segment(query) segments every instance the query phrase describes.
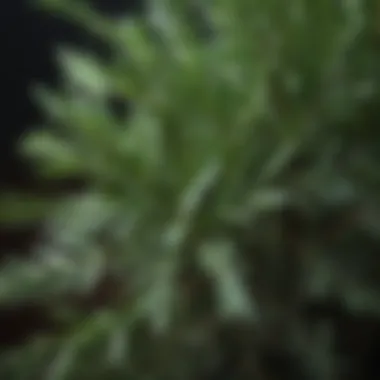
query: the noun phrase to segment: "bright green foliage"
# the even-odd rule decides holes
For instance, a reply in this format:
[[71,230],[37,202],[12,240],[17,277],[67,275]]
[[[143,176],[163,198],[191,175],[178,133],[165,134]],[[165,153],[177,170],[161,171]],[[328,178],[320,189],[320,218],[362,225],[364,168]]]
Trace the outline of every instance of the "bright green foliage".
[[[235,321],[248,325],[254,348],[244,348],[241,357],[249,355],[250,369],[236,368],[234,379],[267,379],[259,359],[262,345],[278,346],[296,356],[299,363],[318,380],[336,379],[332,373],[340,368],[327,336],[309,336],[297,313],[311,297],[337,296],[345,300],[348,310],[364,309],[378,314],[379,269],[368,245],[380,237],[378,216],[377,131],[370,117],[379,101],[379,46],[374,7],[363,0],[337,1],[279,0],[150,0],[146,17],[108,20],[95,13],[85,1],[47,0],[43,2],[93,31],[112,48],[112,56],[105,60],[84,51],[60,51],[59,58],[64,78],[60,90],[40,88],[37,94],[50,126],[25,138],[23,148],[46,177],[81,177],[88,183],[85,190],[58,203],[47,220],[47,227],[35,256],[29,262],[11,263],[2,271],[0,300],[41,298],[56,308],[66,308],[60,295],[90,291],[107,270],[121,282],[122,303],[118,308],[94,312],[85,319],[76,315],[61,336],[36,342],[14,362],[7,356],[0,365],[0,375],[5,379],[134,379],[200,379],[222,366],[221,343],[216,340],[216,331]],[[339,228],[349,219],[345,210],[354,209],[356,219],[328,240],[330,226],[323,229],[320,220],[337,214]],[[133,105],[129,117],[117,118],[108,103],[111,96]],[[284,210],[299,214],[303,225],[294,232]]]

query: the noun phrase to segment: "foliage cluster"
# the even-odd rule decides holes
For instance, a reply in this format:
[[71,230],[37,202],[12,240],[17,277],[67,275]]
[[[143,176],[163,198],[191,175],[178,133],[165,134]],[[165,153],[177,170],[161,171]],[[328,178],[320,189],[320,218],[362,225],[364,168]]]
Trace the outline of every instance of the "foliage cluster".
[[[58,53],[63,75],[60,90],[40,88],[35,92],[46,113],[47,125],[24,139],[23,150],[45,177],[62,178],[80,177],[87,183],[84,190],[51,204],[40,243],[30,261],[10,261],[1,273],[0,301],[4,303],[47,302],[66,327],[58,334],[40,337],[23,348],[2,356],[0,378],[9,379],[73,380],[78,379],[214,379],[341,379],[347,365],[336,348],[333,328],[322,321],[311,327],[302,310],[311,302],[339,297],[348,313],[380,314],[378,252],[380,234],[376,114],[379,103],[379,12],[374,1],[286,0],[150,0],[144,17],[108,19],[99,14],[84,0],[44,0],[45,5],[87,28],[108,45],[112,53],[108,58],[81,51],[63,50]],[[111,302],[86,316],[69,295],[90,293],[106,275],[117,282]],[[116,99],[119,104],[130,104],[128,115],[117,113],[110,102]],[[275,353],[285,359],[285,366],[273,362]],[[29,217],[27,203],[22,206],[23,215]],[[42,206],[33,203],[33,217]],[[8,200],[8,210],[17,208]]]

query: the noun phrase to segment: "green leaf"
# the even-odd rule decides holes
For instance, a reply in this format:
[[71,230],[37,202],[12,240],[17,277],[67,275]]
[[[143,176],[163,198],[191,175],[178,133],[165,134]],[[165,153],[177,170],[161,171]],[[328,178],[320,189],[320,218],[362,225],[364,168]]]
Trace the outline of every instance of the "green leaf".
[[24,224],[28,225],[40,222],[46,218],[52,211],[56,203],[56,200],[35,196],[23,194],[15,194],[2,194],[0,197],[0,224],[9,226],[14,225],[20,226]]
[[220,317],[228,319],[244,319],[252,322],[257,321],[258,315],[258,310],[254,298],[249,292],[249,290],[244,280],[245,274],[242,267],[239,263],[236,251],[231,242],[221,240],[208,242],[203,245],[199,253],[199,260],[204,269],[213,279],[216,294]]
[[103,97],[108,94],[110,89],[107,70],[103,67],[100,64],[95,58],[83,52],[65,49],[61,49],[58,56],[59,61],[63,67],[63,71],[70,86],[75,90],[95,97],[98,96]]
[[23,142],[22,151],[25,155],[33,159],[40,164],[41,170],[47,175],[57,177],[74,176],[83,173],[83,163],[82,159],[78,154],[77,150],[74,144],[56,136],[51,133],[40,131],[42,132],[35,132],[26,137]]

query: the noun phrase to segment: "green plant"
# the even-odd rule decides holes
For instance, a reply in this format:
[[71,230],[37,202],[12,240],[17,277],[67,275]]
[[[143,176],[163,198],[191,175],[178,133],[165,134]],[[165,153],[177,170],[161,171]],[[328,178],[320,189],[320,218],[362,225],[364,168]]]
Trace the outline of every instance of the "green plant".
[[[26,262],[10,262],[1,275],[1,301],[44,299],[55,310],[68,309],[66,294],[90,292],[106,273],[120,282],[117,306],[96,311],[86,317],[73,313],[64,333],[31,343],[31,351],[17,352],[15,365],[8,354],[0,367],[4,378],[41,379],[123,378],[140,379],[194,379],[212,375],[224,360],[219,332],[235,323],[245,328],[242,334],[235,330],[233,346],[242,351],[233,375],[238,379],[267,377],[261,358],[265,346],[295,354],[304,371],[322,379],[335,379],[333,372],[340,368],[327,333],[307,342],[305,322],[298,320],[300,307],[313,297],[336,295],[345,299],[349,309],[362,308],[378,313],[378,273],[367,275],[375,260],[366,244],[379,237],[370,224],[378,225],[376,213],[370,221],[365,200],[370,199],[370,208],[377,204],[376,143],[367,107],[378,102],[376,32],[373,27],[373,6],[360,0],[346,2],[293,0],[287,2],[242,0],[192,1],[150,0],[146,17],[110,21],[93,11],[85,1],[45,0],[45,4],[87,27],[110,46],[113,54],[106,60],[86,52],[62,51],[58,57],[65,77],[58,92],[41,87],[37,94],[46,112],[50,127],[34,132],[24,140],[24,152],[34,159],[43,175],[61,178],[77,176],[85,180],[87,189],[57,202],[47,220],[47,227],[33,258]],[[117,118],[108,103],[111,96],[133,105],[127,118]],[[324,220],[334,214],[337,221],[323,229]],[[330,231],[343,226],[331,239]],[[360,246],[354,249],[352,239]]]

